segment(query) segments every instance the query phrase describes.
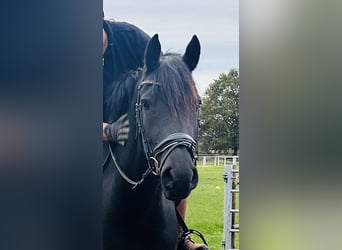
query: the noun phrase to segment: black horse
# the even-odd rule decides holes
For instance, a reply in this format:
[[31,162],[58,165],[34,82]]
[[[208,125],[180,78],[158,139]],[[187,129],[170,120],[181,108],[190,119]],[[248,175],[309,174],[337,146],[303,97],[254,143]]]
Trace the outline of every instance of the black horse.
[[130,135],[125,147],[118,145],[112,144],[106,149],[107,159],[104,165],[103,176],[104,224],[103,249],[134,250],[176,250],[178,240],[178,226],[175,208],[175,204],[182,199],[186,198],[198,183],[198,175],[195,163],[196,159],[198,127],[198,112],[200,100],[191,72],[197,65],[200,53],[200,44],[198,38],[194,36],[188,45],[184,56],[174,53],[162,54],[158,35],[154,35],[147,46],[145,54],[145,63],[144,68],[130,73],[127,77],[120,81],[114,83],[113,96],[110,105],[114,114],[113,121],[127,111],[130,123]]

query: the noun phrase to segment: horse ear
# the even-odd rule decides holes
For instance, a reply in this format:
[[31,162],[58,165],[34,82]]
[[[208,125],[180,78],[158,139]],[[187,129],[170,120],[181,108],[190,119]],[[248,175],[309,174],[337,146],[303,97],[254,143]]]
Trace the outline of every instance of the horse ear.
[[155,34],[150,40],[146,48],[145,53],[145,65],[148,72],[150,72],[154,70],[159,65],[159,61],[161,53],[161,46],[159,41],[158,34]]
[[201,49],[199,40],[195,34],[187,46],[185,53],[183,56],[183,60],[190,70],[191,71],[193,71],[196,67],[198,63],[200,55],[200,49]]

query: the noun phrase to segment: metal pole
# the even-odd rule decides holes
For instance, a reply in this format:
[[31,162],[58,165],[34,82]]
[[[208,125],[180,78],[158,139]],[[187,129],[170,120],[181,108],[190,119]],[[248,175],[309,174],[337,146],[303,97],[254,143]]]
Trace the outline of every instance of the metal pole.
[[234,241],[235,237],[235,233],[239,233],[239,229],[234,229],[235,219],[235,213],[239,213],[239,209],[236,209],[235,197],[235,193],[239,193],[239,190],[234,182],[236,178],[236,173],[240,173],[238,169],[234,169],[234,165],[229,164],[225,166],[223,177],[225,182],[224,193],[224,227],[223,238],[222,242],[223,250],[236,250]]
[[[230,177],[232,181],[231,188],[232,188],[231,190],[232,192],[231,193],[232,200],[231,205],[231,211],[236,209],[236,195],[234,195],[238,192],[236,188],[235,177],[236,174],[233,168],[234,168],[235,165],[232,165],[231,170],[232,170],[231,173]],[[231,248],[234,249],[235,249],[235,234],[233,230],[234,228],[235,223],[236,225],[235,218],[235,213],[233,212],[231,212],[231,219],[232,217],[231,226]],[[234,159],[236,159],[235,156]],[[234,189],[235,192],[233,192]]]
[[233,165],[229,164],[225,165],[224,172],[223,176],[225,184],[224,189],[224,223],[223,234],[223,238],[222,242],[223,250],[227,250],[231,248],[231,233],[230,231],[232,222],[230,212],[232,208],[231,205],[231,189],[232,185],[231,172]]

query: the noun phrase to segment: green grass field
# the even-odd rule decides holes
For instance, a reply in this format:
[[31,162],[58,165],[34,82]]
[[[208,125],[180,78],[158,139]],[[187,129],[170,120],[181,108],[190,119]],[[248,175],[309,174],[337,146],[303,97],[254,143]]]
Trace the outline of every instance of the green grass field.
[[[224,168],[223,166],[209,167],[204,167],[198,166],[199,176],[199,185],[191,194],[188,199],[186,222],[189,228],[195,229],[201,232],[204,236],[211,250],[222,250],[221,242],[223,238],[223,216],[224,194],[224,183],[223,176]],[[236,234],[235,245],[236,243],[236,248],[239,248],[239,234]],[[235,224],[239,224],[239,217],[237,215]],[[196,239],[196,241],[201,241]]]

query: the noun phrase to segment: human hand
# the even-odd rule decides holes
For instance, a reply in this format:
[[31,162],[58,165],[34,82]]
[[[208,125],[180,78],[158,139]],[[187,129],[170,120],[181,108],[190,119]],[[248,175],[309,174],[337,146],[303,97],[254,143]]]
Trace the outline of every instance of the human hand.
[[129,120],[127,119],[128,115],[127,112],[126,114],[122,115],[116,122],[109,124],[105,127],[104,132],[108,140],[115,142],[123,146],[125,146],[126,141],[128,140],[129,128]]

